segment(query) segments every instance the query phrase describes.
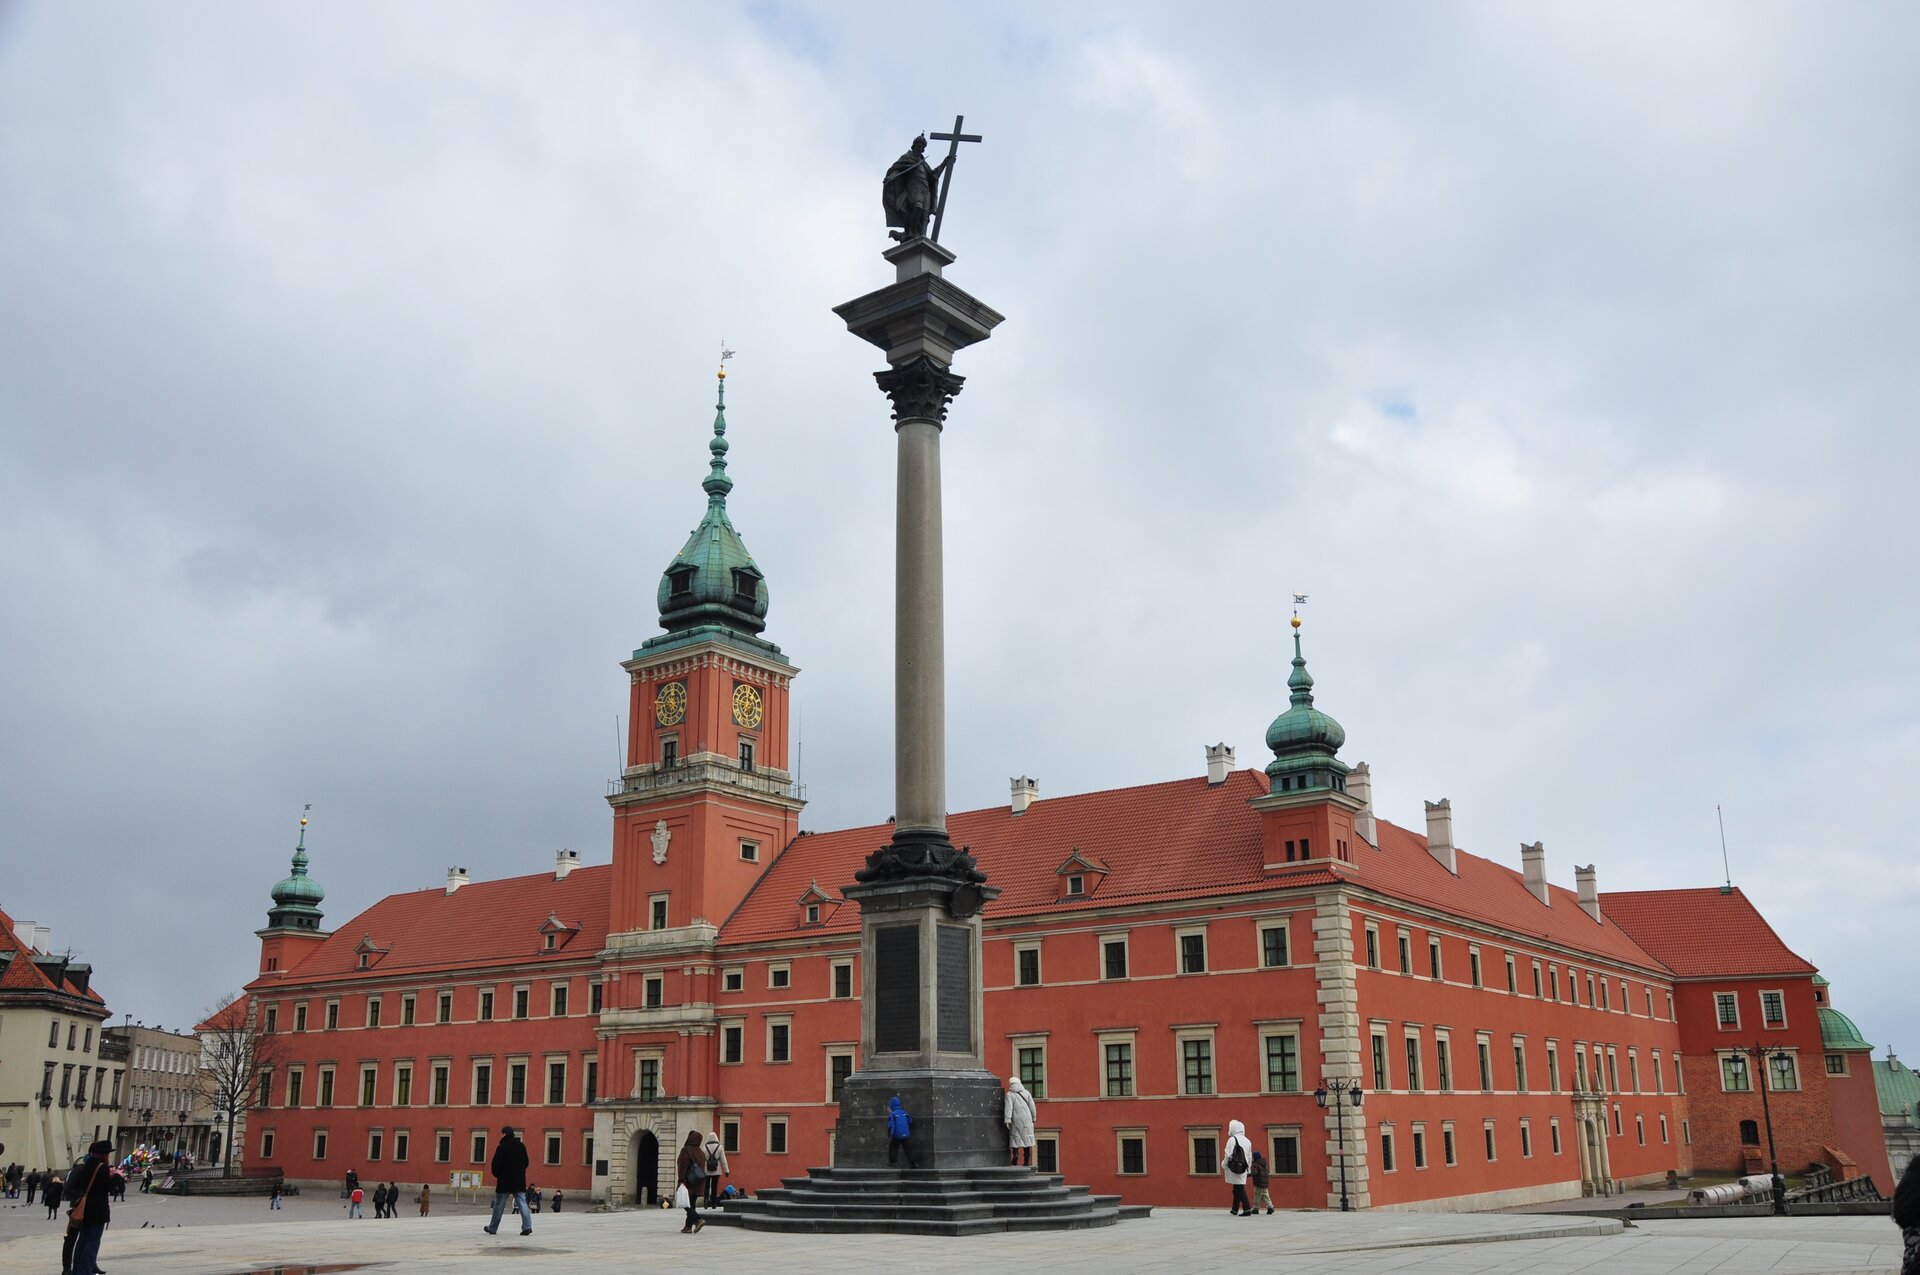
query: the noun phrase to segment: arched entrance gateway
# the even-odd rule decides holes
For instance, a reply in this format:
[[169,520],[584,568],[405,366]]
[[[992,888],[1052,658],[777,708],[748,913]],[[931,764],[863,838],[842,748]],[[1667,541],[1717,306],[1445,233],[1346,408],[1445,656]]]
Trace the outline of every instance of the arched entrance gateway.
[[643,1207],[657,1203],[660,1160],[659,1140],[651,1130],[641,1130],[634,1136],[632,1144],[632,1170],[631,1179],[634,1185],[633,1202]]

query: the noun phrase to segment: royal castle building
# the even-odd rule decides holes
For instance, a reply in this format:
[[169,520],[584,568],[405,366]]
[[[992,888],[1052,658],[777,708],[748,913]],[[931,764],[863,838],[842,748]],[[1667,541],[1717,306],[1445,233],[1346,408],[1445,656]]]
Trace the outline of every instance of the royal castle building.
[[[1318,704],[1296,619],[1288,704],[1276,705],[1262,769],[1237,769],[1232,748],[1206,748],[1203,771],[1140,787],[1051,798],[1017,778],[1005,806],[950,815],[949,829],[1002,891],[984,915],[986,1061],[1039,1096],[1039,1167],[1142,1204],[1219,1205],[1223,1126],[1238,1118],[1267,1154],[1280,1207],[1491,1207],[1614,1191],[1678,1172],[1751,1170],[1766,1083],[1783,1170],[1818,1163],[1891,1189],[1868,1058],[1841,1040],[1816,968],[1790,951],[1737,889],[1600,894],[1594,868],[1575,868],[1573,890],[1552,884],[1544,846],[1522,846],[1519,872],[1456,845],[1448,802],[1426,803],[1424,828],[1399,827],[1376,814],[1368,766],[1344,761],[1345,730]],[[259,1078],[246,1158],[297,1179],[433,1182],[483,1167],[503,1123],[524,1131],[537,1184],[619,1203],[648,1202],[673,1186],[672,1155],[690,1129],[721,1133],[737,1184],[756,1190],[831,1161],[842,1084],[857,1066],[862,982],[858,911],[841,894],[889,827],[803,832],[789,765],[790,694],[799,670],[766,634],[769,586],[730,520],[723,382],[700,525],[666,567],[658,588],[659,631],[626,659],[631,729],[613,812],[611,863],[585,866],[571,850],[534,875],[482,882],[453,867],[443,888],[392,895],[329,931],[303,840],[289,877],[275,887],[250,1006],[277,1049]],[[1741,1071],[1730,1059],[1757,1042],[1768,1058]]]

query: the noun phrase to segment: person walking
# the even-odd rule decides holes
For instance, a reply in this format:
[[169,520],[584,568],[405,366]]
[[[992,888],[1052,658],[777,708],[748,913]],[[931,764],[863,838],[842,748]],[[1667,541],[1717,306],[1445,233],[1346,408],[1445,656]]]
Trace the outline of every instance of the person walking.
[[270,1198],[270,1210],[280,1210],[282,1207],[283,1185],[281,1181],[277,1179],[272,1184]]
[[111,1141],[99,1140],[90,1145],[87,1156],[69,1172],[68,1179],[72,1186],[69,1196],[74,1202],[68,1213],[67,1241],[63,1248],[63,1275],[94,1275],[105,1230],[110,1222],[111,1207],[108,1193],[107,1164],[113,1148]]
[[1257,1213],[1263,1210],[1270,1216],[1274,1211],[1269,1194],[1270,1170],[1262,1152],[1254,1151],[1252,1158],[1252,1165],[1249,1176],[1254,1189],[1253,1210]]
[[897,1094],[890,1098],[887,1120],[888,1146],[888,1165],[896,1165],[898,1155],[904,1151],[909,1168],[917,1170],[918,1166],[910,1145],[911,1129],[911,1118]]
[[1023,1162],[1030,1168],[1033,1164],[1037,1110],[1034,1097],[1017,1076],[1009,1080],[1004,1104],[1003,1115],[1008,1134],[1012,1166],[1019,1166]]
[[365,1220],[362,1207],[364,1191],[356,1184],[350,1191],[348,1206],[348,1218]]
[[419,1216],[426,1217],[430,1215],[430,1184],[423,1184],[418,1198],[419,1210]]
[[42,1173],[37,1169],[29,1173],[26,1180],[27,1196],[27,1204],[32,1205],[35,1201],[36,1196],[43,1177]]
[[504,1126],[490,1164],[490,1169],[495,1180],[495,1194],[491,1223],[483,1229],[488,1234],[495,1234],[507,1204],[511,1200],[521,1219],[523,1236],[532,1234],[531,1218],[526,1200],[528,1156],[525,1146],[515,1135],[512,1126]]
[[50,1171],[42,1188],[42,1199],[47,1209],[48,1220],[54,1219],[63,1196],[64,1189],[62,1177]]
[[1904,1247],[1901,1275],[1920,1275],[1920,1156],[1915,1156],[1907,1165],[1894,1193],[1891,1213],[1893,1222],[1901,1229]]
[[691,1130],[683,1144],[677,1158],[677,1183],[675,1201],[685,1209],[686,1223],[683,1227],[682,1234],[697,1233],[704,1227],[704,1221],[699,1216],[697,1207],[704,1197],[706,1176],[705,1165],[706,1156],[699,1131]]
[[1233,1120],[1228,1127],[1228,1134],[1221,1163],[1224,1179],[1232,1188],[1231,1214],[1237,1216],[1252,1216],[1252,1207],[1248,1199],[1246,1185],[1251,1170],[1253,1150],[1241,1121]]
[[[704,1203],[707,1208],[717,1207],[720,1198],[722,1179],[730,1173],[730,1166],[718,1131],[714,1131],[704,1143],[705,1165],[705,1188]],[[554,1209],[558,1210],[558,1193]]]

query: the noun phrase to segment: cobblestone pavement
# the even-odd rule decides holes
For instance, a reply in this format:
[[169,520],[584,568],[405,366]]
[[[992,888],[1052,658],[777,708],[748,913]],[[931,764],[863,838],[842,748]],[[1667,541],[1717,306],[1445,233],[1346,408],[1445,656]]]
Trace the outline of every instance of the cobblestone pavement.
[[[1289,1213],[1235,1220],[1218,1211],[1162,1209],[1147,1221],[1088,1231],[944,1239],[868,1236],[777,1236],[712,1226],[697,1236],[680,1235],[680,1214],[659,1211],[541,1214],[525,1239],[504,1223],[498,1237],[481,1234],[485,1208],[437,1201],[431,1218],[345,1220],[338,1201],[309,1195],[269,1214],[264,1200],[187,1200],[132,1196],[116,1213],[100,1259],[111,1275],[208,1275],[404,1270],[439,1274],[494,1269],[505,1259],[518,1271],[561,1272],[701,1266],[839,1275],[866,1266],[968,1272],[1045,1271],[1070,1275],[1183,1272],[1238,1267],[1258,1271],[1368,1275],[1417,1271],[1459,1275],[1702,1275],[1761,1270],[1776,1275],[1898,1270],[1897,1231],[1882,1218],[1772,1218],[1653,1222],[1623,1229],[1609,1221],[1550,1215],[1476,1215]],[[40,1209],[0,1208],[0,1272],[57,1272],[60,1231]]]

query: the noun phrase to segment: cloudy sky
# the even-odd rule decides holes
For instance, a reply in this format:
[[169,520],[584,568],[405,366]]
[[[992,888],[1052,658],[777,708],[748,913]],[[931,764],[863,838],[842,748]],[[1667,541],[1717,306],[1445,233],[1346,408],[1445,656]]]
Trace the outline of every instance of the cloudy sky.
[[877,178],[915,132],[965,120],[988,139],[961,157],[945,230],[956,280],[1009,318],[961,361],[968,383],[946,430],[951,804],[996,805],[1023,772],[1055,795],[1200,774],[1211,741],[1263,766],[1263,729],[1283,706],[1289,593],[1306,592],[1311,667],[1388,819],[1419,828],[1422,799],[1453,798],[1460,844],[1517,867],[1519,842],[1544,839],[1555,881],[1594,861],[1604,890],[1719,883],[1721,804],[1735,875],[1876,1043],[1920,1057],[1907,945],[1920,897],[1904,799],[1920,769],[1912,381],[1920,335],[1920,16],[1893,5],[915,5],[542,5],[116,6],[0,3],[0,906],[93,961],[116,1014],[178,1025],[251,976],[271,884],[284,875],[303,804],[330,923],[463,863],[486,878],[547,869],[558,846],[606,861],[625,655],[656,630],[657,575],[698,517],[718,343],[731,344],[732,512],[773,589],[769,634],[805,672],[796,686],[811,828],[875,821],[890,813],[892,440],[872,350],[848,335],[830,307],[886,282]]

